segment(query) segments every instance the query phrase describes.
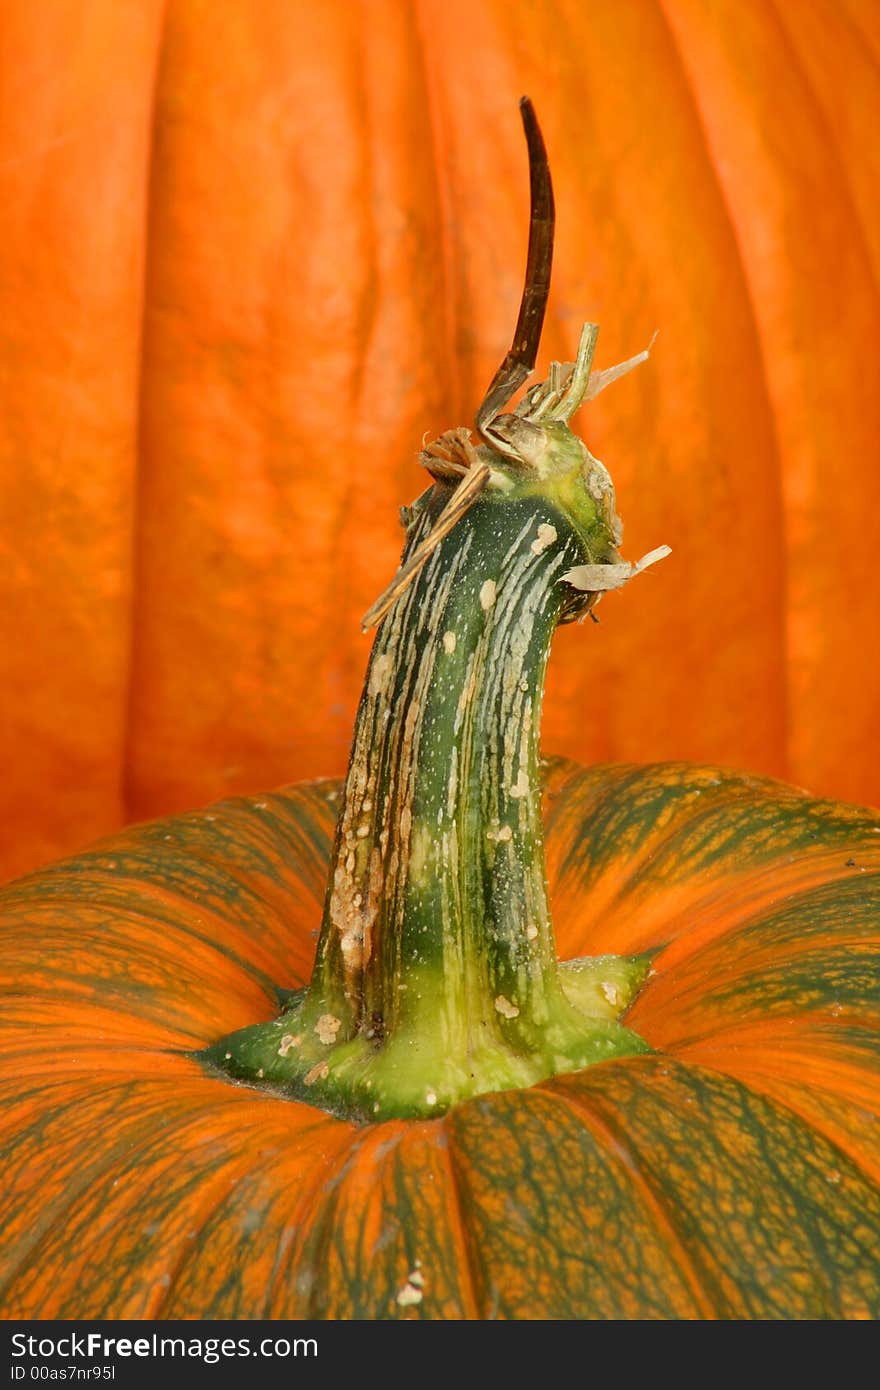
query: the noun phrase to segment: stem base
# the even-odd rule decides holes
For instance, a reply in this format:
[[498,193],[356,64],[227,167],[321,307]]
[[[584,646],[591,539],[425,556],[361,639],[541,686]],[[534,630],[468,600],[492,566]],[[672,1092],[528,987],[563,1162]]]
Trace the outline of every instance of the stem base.
[[463,1048],[451,1049],[439,1003],[438,984],[429,971],[409,985],[419,997],[406,1022],[387,1039],[360,1032],[342,1039],[340,1019],[311,991],[301,991],[278,1019],[250,1026],[225,1037],[201,1054],[207,1065],[234,1079],[267,1088],[350,1119],[368,1121],[439,1116],[455,1104],[481,1094],[525,1087],[617,1057],[650,1052],[648,1044],[617,1020],[629,1006],[650,972],[649,956],[585,958],[559,965],[559,987],[547,1000],[546,1016],[540,1028],[524,1024],[502,996],[495,1001],[495,1018],[477,1020]]

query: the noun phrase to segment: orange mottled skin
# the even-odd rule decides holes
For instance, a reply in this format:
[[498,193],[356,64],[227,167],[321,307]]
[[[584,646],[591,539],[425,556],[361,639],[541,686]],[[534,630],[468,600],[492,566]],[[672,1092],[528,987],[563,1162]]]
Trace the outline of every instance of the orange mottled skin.
[[[876,1317],[880,1311],[880,1009],[876,967],[880,946],[880,815],[711,767],[581,768],[558,762],[547,771],[545,806],[551,894],[561,955],[654,950],[654,972],[626,1019],[656,1050],[655,1055],[618,1059],[534,1087],[468,1100],[437,1120],[355,1125],[303,1104],[207,1075],[192,1053],[224,1032],[276,1014],[281,990],[303,985],[311,969],[338,798],[336,783],[301,786],[129,830],[81,856],[11,885],[2,896],[0,955],[5,996],[0,1027],[0,1284],[4,1317],[502,1317]],[[419,1270],[421,1301],[399,1296]]]

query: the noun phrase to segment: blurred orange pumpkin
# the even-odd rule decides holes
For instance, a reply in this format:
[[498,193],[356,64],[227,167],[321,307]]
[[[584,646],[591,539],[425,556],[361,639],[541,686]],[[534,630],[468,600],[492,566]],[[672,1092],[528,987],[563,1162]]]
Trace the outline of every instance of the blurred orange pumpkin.
[[744,765],[857,801],[880,799],[878,593],[870,569],[880,549],[880,400],[874,381],[880,331],[877,151],[864,136],[880,119],[874,0],[778,6],[767,0],[559,0],[540,6],[512,0],[325,1],[59,0],[35,19],[27,0],[6,0],[0,20],[0,645],[0,855],[7,874],[63,852],[129,819],[343,766],[366,652],[356,620],[394,569],[400,544],[388,517],[421,487],[411,448],[422,432],[470,422],[515,318],[524,259],[527,191],[515,100],[528,90],[542,118],[558,188],[558,243],[545,356],[571,356],[584,318],[605,322],[598,365],[629,355],[662,330],[651,367],[594,405],[582,426],[595,454],[612,453],[632,554],[654,542],[660,514],[676,555],[636,608],[603,607],[606,635],[586,659],[576,633],[559,635],[546,708],[545,746],[581,759],[688,757]]

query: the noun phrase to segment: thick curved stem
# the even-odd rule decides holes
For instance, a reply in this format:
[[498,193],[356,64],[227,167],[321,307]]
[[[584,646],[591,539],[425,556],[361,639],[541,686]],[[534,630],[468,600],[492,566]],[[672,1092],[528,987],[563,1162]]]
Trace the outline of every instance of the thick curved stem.
[[[492,482],[443,538],[384,620],[376,639],[360,704],[312,983],[281,1018],[225,1039],[209,1053],[226,1070],[348,1114],[371,1116],[435,1114],[465,1096],[532,1082],[645,1047],[615,1020],[645,976],[645,961],[599,962],[567,975],[557,965],[544,868],[538,740],[545,673],[553,630],[593,602],[565,578],[585,566],[614,568],[616,519],[608,476],[564,425],[555,422],[538,430],[543,447],[527,472],[486,453]],[[402,573],[443,515],[452,488],[438,484],[415,506]],[[613,984],[604,997],[590,971]]]

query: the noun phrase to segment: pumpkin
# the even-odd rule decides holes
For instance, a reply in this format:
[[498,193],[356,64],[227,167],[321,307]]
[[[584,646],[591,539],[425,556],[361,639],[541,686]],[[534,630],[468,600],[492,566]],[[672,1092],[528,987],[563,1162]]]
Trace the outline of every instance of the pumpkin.
[[[748,766],[850,800],[880,799],[876,726],[878,590],[866,583],[880,547],[876,457],[880,403],[867,364],[878,358],[878,220],[873,146],[863,136],[880,118],[872,0],[779,7],[756,0],[579,1],[421,0],[421,4],[226,0],[209,18],[200,0],[57,0],[36,22],[29,0],[5,0],[0,18],[0,201],[4,209],[0,271],[0,547],[0,766],[0,855],[7,875],[71,851],[124,823],[287,780],[343,771],[365,652],[355,624],[396,555],[395,508],[410,495],[413,442],[472,414],[509,329],[522,250],[522,156],[509,114],[522,90],[533,94],[553,146],[563,214],[547,355],[565,356],[583,314],[603,320],[605,362],[628,356],[661,330],[651,380],[597,400],[590,422],[593,450],[615,459],[635,552],[648,547],[662,513],[688,584],[660,571],[625,621],[610,621],[588,664],[574,632],[560,633],[547,697],[546,746],[580,760],[690,758]],[[584,721],[594,679],[609,695]]]
[[[2,897],[5,1000],[0,1048],[4,1316],[78,1318],[515,1318],[876,1317],[880,1312],[880,1188],[877,958],[880,947],[880,815],[709,765],[539,765],[540,711],[550,637],[663,554],[626,563],[609,473],[568,427],[572,412],[605,378],[590,376],[596,332],[588,324],[574,364],[559,364],[512,409],[509,396],[534,363],[549,281],[553,199],[540,134],[526,103],[533,201],[527,280],[514,339],[470,430],[450,430],[421,454],[435,482],[403,517],[407,537],[401,571],[367,618],[380,624],[359,706],[347,782],[307,783],[135,828],[8,888]],[[547,870],[558,931],[550,927]]]
[[274,1015],[279,993],[308,979],[338,804],[338,783],[316,782],[127,830],[84,854],[8,886],[3,899],[2,1147],[2,1311],[5,1318],[265,1318],[876,1317],[880,1311],[880,1185],[877,956],[880,949],[880,815],[813,800],[778,783],[715,768],[681,765],[579,767],[556,761],[546,774],[547,850],[560,954],[653,952],[653,973],[626,1019],[655,1049],[523,1089],[478,1096],[435,1118],[361,1124],[206,1072],[194,1054],[223,1033]]

